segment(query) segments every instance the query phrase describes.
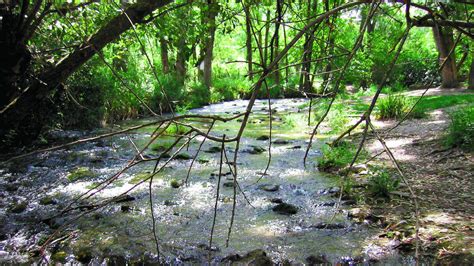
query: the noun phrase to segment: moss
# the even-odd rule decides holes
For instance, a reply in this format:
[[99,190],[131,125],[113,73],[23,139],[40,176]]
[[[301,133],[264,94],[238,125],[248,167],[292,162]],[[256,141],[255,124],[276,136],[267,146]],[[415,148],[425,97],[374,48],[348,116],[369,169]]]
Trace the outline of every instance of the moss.
[[146,179],[150,177],[151,173],[147,172],[142,172],[144,173],[139,173],[133,176],[133,178],[127,183],[132,184],[137,184]]
[[52,255],[51,258],[52,260],[57,262],[64,263],[66,262],[67,254],[65,251],[58,251]]
[[67,179],[72,182],[82,179],[90,177],[95,177],[98,175],[95,173],[87,167],[80,167],[73,170],[67,175]]

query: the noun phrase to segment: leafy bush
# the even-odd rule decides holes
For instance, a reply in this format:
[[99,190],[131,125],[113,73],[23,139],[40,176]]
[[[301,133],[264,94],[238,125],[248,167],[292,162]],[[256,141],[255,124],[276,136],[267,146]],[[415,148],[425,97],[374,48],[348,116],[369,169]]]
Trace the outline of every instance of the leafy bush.
[[[327,145],[323,146],[322,150],[323,156],[318,159],[318,170],[326,172],[331,172],[336,171],[350,164],[354,157],[357,150],[357,148],[355,145],[348,142],[340,142],[337,146],[333,147]],[[359,159],[366,157],[366,152],[363,150],[359,156]]]
[[210,99],[211,93],[209,88],[203,84],[197,81],[192,81],[187,84],[187,91],[189,92],[186,98],[185,99],[185,105],[190,108],[196,108],[210,103]]
[[399,179],[393,179],[390,175],[386,170],[378,170],[374,175],[369,178],[369,191],[374,195],[380,197],[389,197],[390,192],[391,192],[397,189],[399,185]]
[[410,105],[411,101],[403,95],[395,94],[391,94],[386,97],[379,99],[377,106],[379,111],[377,118],[380,119],[398,119],[403,117],[410,109]]
[[465,108],[461,108],[457,110],[450,114],[451,122],[448,130],[448,134],[446,138],[446,142],[448,146],[455,147],[461,147],[468,150],[473,151],[474,149],[474,105],[470,105],[469,107]]

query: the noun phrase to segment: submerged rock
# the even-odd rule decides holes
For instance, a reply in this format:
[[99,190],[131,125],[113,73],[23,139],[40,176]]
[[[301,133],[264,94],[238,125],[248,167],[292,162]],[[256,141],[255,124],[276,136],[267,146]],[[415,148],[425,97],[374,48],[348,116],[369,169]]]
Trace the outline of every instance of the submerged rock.
[[280,139],[276,139],[271,143],[279,145],[284,145],[289,144],[289,141],[288,140]]
[[170,184],[172,188],[179,188],[182,184],[182,183],[175,179],[174,179],[170,181]]
[[118,198],[113,202],[118,203],[128,202],[136,200],[136,198],[130,195],[126,194]]
[[174,159],[181,160],[189,160],[193,158],[193,157],[186,153],[179,153],[181,154],[177,154],[174,158]]
[[329,224],[322,222],[309,226],[312,228],[319,229],[326,229],[328,230],[343,229],[347,227],[342,223],[333,223]]
[[204,152],[211,153],[218,153],[222,151],[221,147],[216,146],[212,146],[214,147],[210,147],[207,151]]
[[279,190],[279,185],[269,184],[263,184],[259,186],[259,189],[269,192],[275,192]]
[[260,154],[264,152],[265,151],[267,150],[259,146],[252,146],[252,148],[246,151],[251,154]]
[[79,167],[75,169],[74,169],[67,175],[67,179],[71,182],[73,182],[77,181],[81,179],[88,178],[92,178],[97,176],[98,175],[87,167]]
[[234,264],[235,263],[239,265],[259,265],[261,266],[274,265],[274,264],[271,259],[267,256],[266,252],[260,249],[256,249],[247,253],[245,256],[241,256],[238,254],[233,254],[228,256],[221,260],[221,262]]
[[285,215],[292,215],[297,213],[298,212],[298,208],[295,206],[291,204],[285,203],[281,203],[276,206],[272,208],[273,211],[280,214]]
[[233,188],[234,186],[234,182],[225,182],[224,181],[223,186],[229,188]]
[[27,206],[28,206],[28,202],[24,201],[20,201],[20,202],[13,203],[8,209],[9,212],[14,213],[20,213],[26,210]]
[[276,204],[284,203],[283,202],[283,200],[279,198],[273,198],[269,199],[270,202]]
[[264,135],[257,137],[256,140],[263,141],[270,139],[269,138],[269,136],[267,135]]

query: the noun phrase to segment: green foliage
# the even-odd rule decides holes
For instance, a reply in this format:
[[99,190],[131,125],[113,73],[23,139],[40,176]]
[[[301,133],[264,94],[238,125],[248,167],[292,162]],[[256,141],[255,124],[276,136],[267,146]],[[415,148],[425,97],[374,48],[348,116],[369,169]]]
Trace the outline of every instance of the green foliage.
[[370,193],[376,196],[381,197],[389,197],[390,193],[398,188],[400,180],[395,178],[392,178],[389,172],[385,170],[377,170],[369,179],[369,186],[368,186]]
[[282,116],[281,116],[283,123],[282,128],[290,129],[297,128],[302,128],[306,127],[307,123],[305,116],[306,115],[304,115],[300,113],[290,113]]
[[409,111],[411,102],[408,98],[400,94],[390,94],[383,98],[379,99],[377,105],[378,109],[378,113],[377,118],[380,119],[398,119],[403,118],[404,115]]
[[[343,168],[349,165],[352,161],[356,153],[357,148],[354,144],[347,142],[340,142],[337,146],[333,147],[326,145],[322,147],[322,157],[318,159],[318,170],[326,172],[333,172]],[[359,159],[365,158],[367,154],[365,151],[361,151],[361,153],[358,158]]]
[[474,105],[470,105],[470,106],[458,109],[450,114],[451,122],[448,130],[448,134],[446,140],[447,145],[454,147],[461,147],[465,149],[470,151],[474,151]]

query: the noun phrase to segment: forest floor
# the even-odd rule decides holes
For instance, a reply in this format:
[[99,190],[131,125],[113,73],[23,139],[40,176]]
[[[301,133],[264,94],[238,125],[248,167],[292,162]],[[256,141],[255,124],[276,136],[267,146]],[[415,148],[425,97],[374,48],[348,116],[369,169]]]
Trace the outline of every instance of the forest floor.
[[[420,250],[422,255],[435,255],[435,259],[448,259],[450,263],[462,264],[472,262],[474,258],[474,181],[474,154],[455,148],[445,148],[443,138],[450,123],[449,112],[454,108],[463,108],[458,105],[437,109],[429,112],[427,117],[422,119],[408,119],[391,131],[383,135],[384,140],[400,164],[410,186],[414,191],[420,207],[419,224]],[[409,192],[408,186],[402,185],[393,195],[392,200],[372,202],[369,207],[374,214],[384,217],[386,226],[385,233],[378,241],[384,241],[384,239],[399,240],[398,247],[402,250],[413,251],[416,219],[414,213],[414,205]],[[434,88],[428,91],[427,95],[460,95],[473,93],[462,89],[455,89],[443,90]],[[383,151],[383,147],[376,138],[371,138],[367,147],[370,154],[375,155]],[[373,120],[375,127],[382,132],[395,126],[398,121],[392,120],[383,121]],[[375,159],[374,163],[393,167],[388,156],[384,153]],[[406,96],[420,96],[424,90],[407,91]]]

